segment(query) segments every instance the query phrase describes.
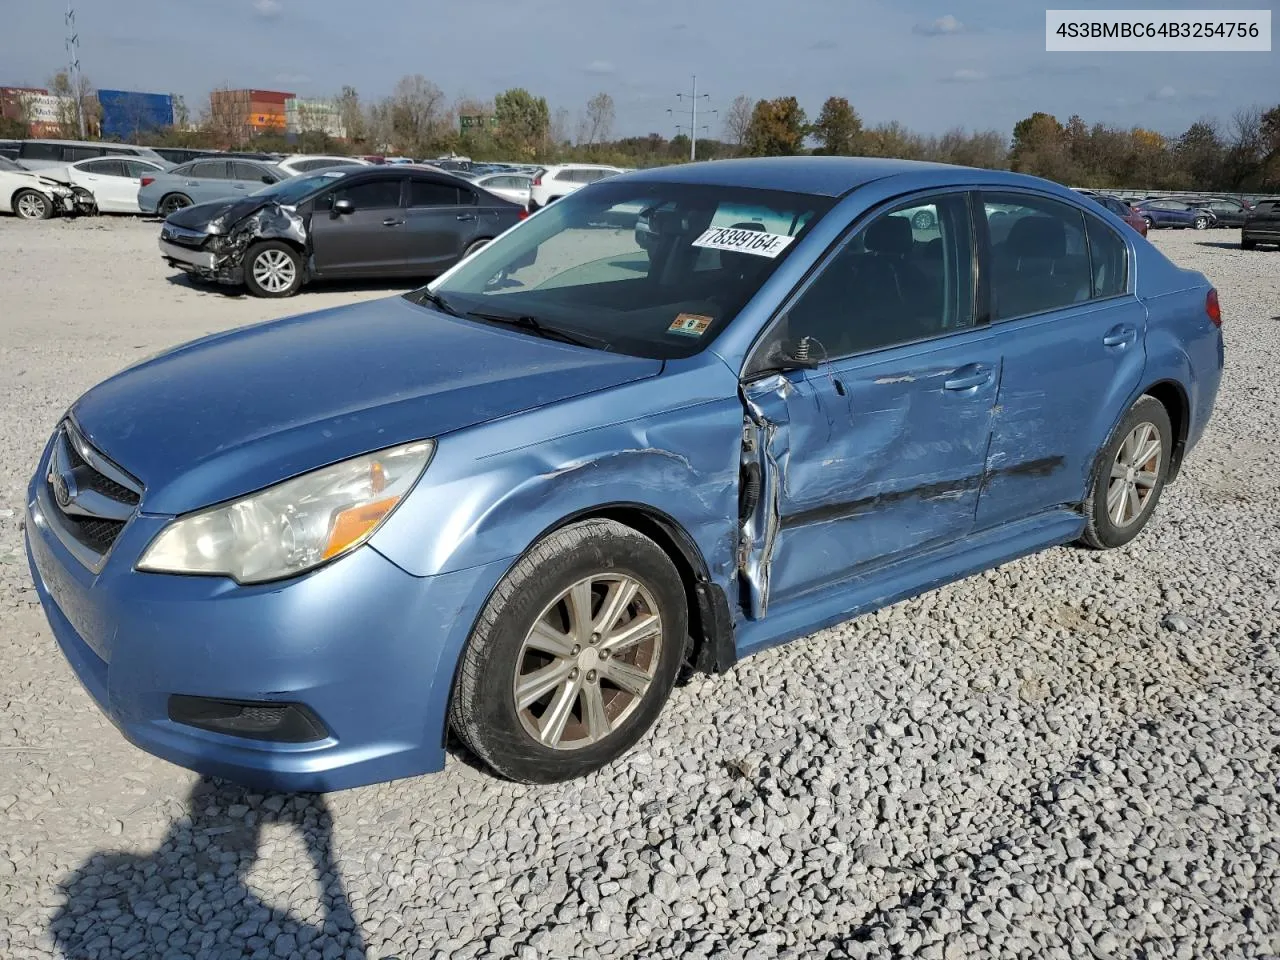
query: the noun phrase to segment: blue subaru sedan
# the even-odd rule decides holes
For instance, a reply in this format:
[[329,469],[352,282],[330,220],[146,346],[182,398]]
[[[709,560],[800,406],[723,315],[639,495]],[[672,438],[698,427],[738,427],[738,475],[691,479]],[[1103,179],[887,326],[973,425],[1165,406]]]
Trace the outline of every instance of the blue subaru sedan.
[[1217,294],[1201,274],[1178,268],[1109,212],[1063,187],[1011,173],[885,160],[807,157],[713,162],[626,174],[586,187],[524,221],[426,287],[398,297],[322,311],[207,337],[127,369],[84,394],[57,424],[29,488],[26,526],[31,572],[58,644],[101,709],[140,748],[203,773],[273,789],[328,790],[440,770],[449,729],[499,775],[528,783],[569,779],[600,768],[630,749],[656,719],[682,668],[725,672],[740,658],[1034,551],[1073,541],[1093,549],[1122,547],[1142,529],[1209,420],[1224,361]]

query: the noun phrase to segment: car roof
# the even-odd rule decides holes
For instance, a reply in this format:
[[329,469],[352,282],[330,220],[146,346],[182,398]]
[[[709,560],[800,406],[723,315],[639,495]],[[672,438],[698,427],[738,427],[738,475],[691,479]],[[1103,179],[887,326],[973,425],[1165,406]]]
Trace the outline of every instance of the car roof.
[[766,189],[831,197],[839,197],[867,183],[890,178],[902,179],[904,189],[945,185],[949,182],[962,182],[986,186],[1031,187],[1070,195],[1071,191],[1035,177],[1015,173],[930,162],[863,157],[797,156],[790,157],[748,158],[711,161],[647,169],[623,174],[610,180],[648,181]]

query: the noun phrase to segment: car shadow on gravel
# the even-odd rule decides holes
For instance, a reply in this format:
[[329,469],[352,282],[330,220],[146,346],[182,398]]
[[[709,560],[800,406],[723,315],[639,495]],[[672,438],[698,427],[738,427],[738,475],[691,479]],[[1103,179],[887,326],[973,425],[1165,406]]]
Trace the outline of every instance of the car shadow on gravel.
[[1204,247],[1237,250],[1241,250],[1239,241],[1232,242],[1216,241],[1196,241],[1196,245]]
[[[416,289],[427,281],[398,283],[394,280],[385,278],[377,280],[319,281],[306,286],[289,300],[304,303],[310,293],[327,293],[332,294],[353,293],[357,294],[382,292],[389,296]],[[180,272],[166,277],[167,281],[174,286],[204,294],[220,295],[228,299],[240,299],[250,297],[245,287],[200,280]]]
[[[367,950],[348,901],[345,886],[331,854],[332,822],[323,795],[257,794],[235,786],[205,779],[197,782],[188,797],[185,814],[175,820],[158,848],[150,854],[103,852],[93,854],[58,885],[64,900],[50,923],[50,936],[66,960],[96,957],[104,958],[302,956],[313,953],[327,960],[364,960]],[[291,887],[288,911],[264,902],[249,884],[251,871],[271,878],[282,873],[267,861],[273,850],[262,851],[264,827],[292,829],[304,841],[316,884],[304,897]]]

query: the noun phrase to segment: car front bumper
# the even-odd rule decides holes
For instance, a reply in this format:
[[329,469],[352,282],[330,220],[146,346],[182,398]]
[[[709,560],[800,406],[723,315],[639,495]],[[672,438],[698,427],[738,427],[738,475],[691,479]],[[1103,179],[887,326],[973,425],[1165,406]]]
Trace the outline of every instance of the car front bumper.
[[215,268],[215,257],[213,253],[208,251],[195,249],[172,243],[163,239],[158,239],[158,245],[162,255],[168,262],[183,269],[207,272],[212,272]]
[[[71,554],[51,521],[52,499],[43,492],[46,460],[28,489],[26,527],[28,559],[37,592],[59,646],[92,698],[129,741],[146,751],[189,769],[260,788],[293,791],[328,791],[436,771],[443,768],[448,699],[458,656],[486,597],[510,564],[506,561],[436,577],[414,578],[368,545],[309,574],[277,583],[241,587],[227,578],[139,573],[132,563],[169,519],[138,513],[127,523],[96,574]],[[212,731],[170,718],[173,695],[257,704],[300,704],[323,724],[322,735],[304,742],[279,742]]]

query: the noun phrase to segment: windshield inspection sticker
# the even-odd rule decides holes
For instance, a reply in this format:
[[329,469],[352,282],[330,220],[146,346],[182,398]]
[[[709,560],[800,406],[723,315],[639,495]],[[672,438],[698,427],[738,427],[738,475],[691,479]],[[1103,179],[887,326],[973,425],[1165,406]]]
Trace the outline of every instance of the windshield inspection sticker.
[[725,227],[714,227],[707,230],[693,242],[692,246],[732,252],[745,253],[771,258],[775,258],[793,241],[794,237],[760,231]]
[[713,322],[713,318],[709,316],[686,313],[679,313],[668,329],[668,332],[686,336],[701,337]]

